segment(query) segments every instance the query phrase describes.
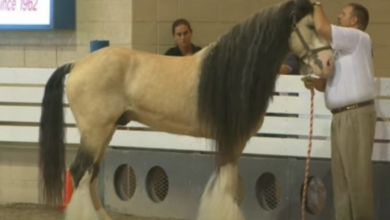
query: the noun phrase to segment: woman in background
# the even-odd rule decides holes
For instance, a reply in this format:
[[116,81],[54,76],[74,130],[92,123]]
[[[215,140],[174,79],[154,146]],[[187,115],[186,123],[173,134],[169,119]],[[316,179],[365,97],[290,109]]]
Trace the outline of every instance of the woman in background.
[[191,40],[192,36],[192,29],[190,23],[185,19],[177,19],[172,25],[172,34],[176,44],[176,46],[169,49],[165,52],[165,55],[172,56],[189,56],[194,54],[202,49],[201,47],[197,46],[194,45]]

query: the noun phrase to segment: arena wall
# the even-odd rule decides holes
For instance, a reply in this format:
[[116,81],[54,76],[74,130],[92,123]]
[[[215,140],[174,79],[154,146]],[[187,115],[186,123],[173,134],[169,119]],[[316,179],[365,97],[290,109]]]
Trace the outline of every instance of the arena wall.
[[108,39],[112,45],[117,45],[131,47],[132,19],[132,0],[76,0],[76,8],[77,6],[76,14],[77,18],[76,31],[0,31],[0,66],[5,67],[55,67],[66,62],[83,57],[89,53],[89,41],[97,39]]
[[[38,146],[29,144],[23,145],[19,143],[17,145],[12,143],[6,144],[2,143],[0,147],[0,204],[17,203],[32,203],[36,204],[39,203],[38,194],[38,169],[37,164],[39,160],[38,153]],[[75,148],[70,148],[68,147],[66,151],[67,163],[69,166],[74,157],[76,152]]]
[[[221,35],[231,28],[234,24],[243,20],[252,13],[260,9],[282,1],[283,0],[180,0],[142,0],[133,2],[133,42],[134,48],[153,52],[164,53],[169,47],[173,46],[173,42],[171,32],[171,25],[174,20],[180,17],[186,18],[191,22],[194,31],[193,42],[201,46],[205,46],[214,41]],[[362,3],[368,8],[371,16],[369,27],[367,31],[372,36],[375,53],[375,73],[377,77],[390,77],[390,62],[388,62],[386,54],[390,53],[390,18],[388,15],[388,8],[390,8],[390,1],[386,0],[358,0],[354,2]],[[334,24],[337,20],[337,16],[340,12],[343,6],[351,1],[327,0],[323,2],[326,13]],[[155,39],[149,36],[157,36]]]
[[[0,66],[7,67],[55,67],[65,62],[85,56],[89,53],[89,41],[97,39],[104,39],[109,40],[111,45],[123,46],[155,53],[163,53],[174,44],[171,35],[171,22],[180,17],[186,18],[192,23],[194,31],[193,41],[200,46],[204,46],[214,41],[222,34],[233,26],[236,22],[240,22],[252,13],[262,8],[283,0],[118,0],[114,1],[106,0],[77,0],[77,28],[76,32],[68,31],[0,31]],[[367,6],[371,15],[371,21],[368,30],[372,37],[375,51],[375,68],[377,77],[390,77],[390,62],[387,62],[386,54],[390,54],[390,41],[387,40],[390,35],[390,18],[387,14],[390,7],[390,0],[373,0],[369,1],[357,0]],[[336,22],[337,16],[343,6],[349,2],[344,0],[326,0],[324,6],[327,14],[332,22]]]

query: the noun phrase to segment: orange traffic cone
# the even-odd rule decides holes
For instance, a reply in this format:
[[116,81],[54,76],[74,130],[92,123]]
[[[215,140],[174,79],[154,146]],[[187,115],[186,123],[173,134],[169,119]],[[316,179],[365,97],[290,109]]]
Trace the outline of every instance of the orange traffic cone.
[[61,210],[64,211],[66,210],[66,208],[70,201],[73,193],[73,183],[71,173],[68,169],[66,172],[65,184],[64,191],[64,199],[63,203],[60,207]]

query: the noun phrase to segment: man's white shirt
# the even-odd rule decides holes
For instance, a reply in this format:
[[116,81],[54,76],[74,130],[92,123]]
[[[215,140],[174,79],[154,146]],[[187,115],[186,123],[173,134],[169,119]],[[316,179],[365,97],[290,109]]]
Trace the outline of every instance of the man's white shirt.
[[374,78],[373,58],[372,53],[372,45],[370,37],[367,33],[353,28],[339,27],[340,26],[331,25],[332,31],[332,47],[335,52],[335,71],[333,76],[328,79],[325,91],[325,104],[328,109],[334,109],[357,103],[374,99],[376,94]]

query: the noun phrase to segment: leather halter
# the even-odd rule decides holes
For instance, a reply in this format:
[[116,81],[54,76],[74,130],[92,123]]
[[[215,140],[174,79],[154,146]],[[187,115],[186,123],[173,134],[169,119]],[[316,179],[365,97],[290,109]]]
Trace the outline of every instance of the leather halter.
[[304,39],[302,34],[298,27],[294,23],[293,31],[296,32],[301,42],[306,50],[306,53],[302,56],[298,57],[301,59],[305,59],[303,58],[309,57],[309,58],[321,51],[326,50],[330,50],[333,48],[330,46],[326,46],[313,49],[310,49],[307,43]]
[[310,63],[310,59],[317,55],[320,51],[328,50],[332,50],[332,48],[331,46],[327,46],[311,49],[305,40],[301,32],[297,26],[296,19],[296,15],[294,12],[293,16],[293,20],[292,31],[297,33],[298,37],[300,41],[304,47],[306,51],[307,52],[303,55],[299,57],[301,62],[307,67],[307,71],[306,75],[314,75],[311,66],[302,61],[304,58],[308,57],[308,63]]

